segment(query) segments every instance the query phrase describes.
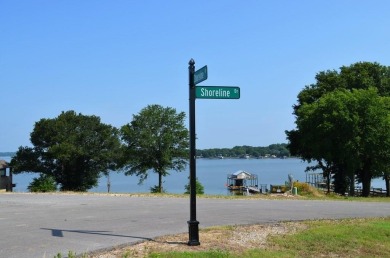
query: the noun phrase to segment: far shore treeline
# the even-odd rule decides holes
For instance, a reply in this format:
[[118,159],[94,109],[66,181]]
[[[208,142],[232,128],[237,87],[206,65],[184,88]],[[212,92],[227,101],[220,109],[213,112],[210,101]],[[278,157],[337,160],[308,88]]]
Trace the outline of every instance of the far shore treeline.
[[0,152],[0,156],[3,157],[12,157],[17,153],[15,152]]
[[[273,157],[282,158],[289,157],[290,153],[285,142],[280,144],[272,144],[266,147],[256,147],[244,145],[242,146],[236,146],[232,148],[221,148],[199,149],[196,152],[198,157],[207,158],[243,158],[247,155],[251,158]],[[0,156],[7,157],[11,157],[15,156],[16,152],[0,152]]]
[[290,153],[287,148],[287,144],[283,143],[284,144],[272,144],[267,147],[259,147],[245,146],[247,145],[241,146],[236,146],[232,148],[216,148],[200,150],[197,150],[197,156],[205,158],[241,158],[248,157],[253,158],[272,157],[276,157],[280,158],[289,157]]

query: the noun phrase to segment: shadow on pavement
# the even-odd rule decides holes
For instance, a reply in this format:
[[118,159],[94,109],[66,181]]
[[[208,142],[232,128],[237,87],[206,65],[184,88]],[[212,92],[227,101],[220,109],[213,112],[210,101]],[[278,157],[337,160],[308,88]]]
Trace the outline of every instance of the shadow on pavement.
[[153,239],[144,237],[134,236],[125,235],[115,234],[111,233],[111,231],[100,231],[80,230],[68,230],[64,229],[44,228],[40,228],[43,230],[47,230],[51,231],[52,236],[57,237],[64,237],[64,232],[76,233],[85,234],[89,234],[107,236],[112,236],[119,237],[132,238],[146,240],[150,241],[154,241]]

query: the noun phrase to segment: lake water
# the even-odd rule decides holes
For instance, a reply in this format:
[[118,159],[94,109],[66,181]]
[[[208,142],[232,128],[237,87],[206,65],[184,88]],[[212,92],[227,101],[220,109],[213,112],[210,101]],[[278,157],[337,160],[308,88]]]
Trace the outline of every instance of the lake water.
[[[306,182],[306,175],[305,171],[307,164],[299,159],[291,158],[286,159],[197,159],[196,166],[197,177],[205,189],[205,194],[211,194],[226,195],[230,192],[226,189],[227,175],[242,170],[258,175],[258,184],[267,184],[268,190],[270,185],[277,185],[284,184],[288,179],[288,175],[292,174],[294,179],[302,182]],[[157,174],[151,171],[148,177],[141,186],[138,184],[139,180],[136,176],[126,176],[122,173],[110,172],[111,192],[116,193],[146,193],[150,192],[150,187],[158,184],[158,178]],[[185,193],[185,184],[188,184],[189,166],[182,172],[171,171],[169,176],[163,178],[163,187],[169,193]],[[26,173],[22,174],[14,175],[14,183],[16,183],[15,192],[27,192],[27,187],[34,177],[39,177],[35,174]],[[90,192],[107,192],[107,177],[100,177],[98,186],[90,190]],[[379,179],[375,179],[371,182],[373,187],[385,189],[385,184],[383,180]],[[10,157],[0,157],[2,159],[9,161]]]

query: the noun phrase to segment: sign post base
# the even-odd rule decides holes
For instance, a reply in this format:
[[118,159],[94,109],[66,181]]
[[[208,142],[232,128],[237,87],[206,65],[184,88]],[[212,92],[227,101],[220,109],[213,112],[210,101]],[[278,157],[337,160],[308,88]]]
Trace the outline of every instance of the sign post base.
[[189,229],[189,238],[188,245],[191,246],[196,246],[200,245],[199,238],[199,231],[198,227],[199,223],[198,221],[188,221]]

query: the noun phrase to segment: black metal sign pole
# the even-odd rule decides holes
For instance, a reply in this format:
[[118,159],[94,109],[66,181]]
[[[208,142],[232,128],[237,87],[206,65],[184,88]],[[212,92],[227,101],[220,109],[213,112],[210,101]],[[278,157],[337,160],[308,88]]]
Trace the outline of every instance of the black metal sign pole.
[[189,238],[188,245],[193,246],[200,245],[199,238],[199,229],[198,227],[199,223],[196,219],[196,148],[195,142],[196,138],[195,127],[195,85],[194,80],[195,66],[195,62],[192,58],[189,62],[189,109],[190,131],[190,220],[188,221],[189,229]]

